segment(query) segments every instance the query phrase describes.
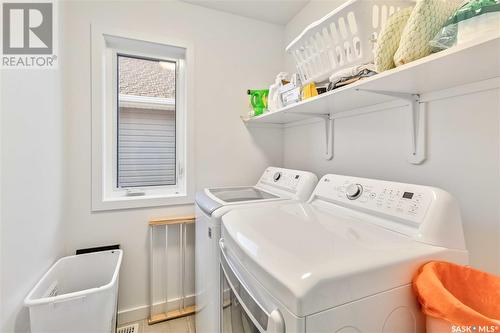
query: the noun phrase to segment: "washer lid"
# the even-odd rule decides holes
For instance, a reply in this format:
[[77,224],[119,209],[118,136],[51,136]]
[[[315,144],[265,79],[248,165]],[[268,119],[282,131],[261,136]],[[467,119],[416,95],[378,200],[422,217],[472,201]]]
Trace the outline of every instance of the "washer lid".
[[420,265],[432,259],[457,261],[452,252],[444,248],[419,243],[408,237],[383,228],[369,221],[379,218],[343,207],[331,205],[320,206],[308,204],[277,202],[274,206],[238,209],[232,211],[222,217],[223,223],[222,236],[226,251],[238,259],[245,268],[275,297],[294,314],[301,317],[390,289],[410,283],[414,273]]
[[247,187],[239,187],[223,188],[219,188],[207,189],[210,193],[219,199],[225,202],[230,203],[246,201],[250,201],[270,199],[278,198],[278,196],[272,194],[257,188],[253,186]]
[[200,191],[196,193],[196,203],[206,214],[210,215],[219,208],[226,205],[248,203],[277,200],[283,198],[281,197],[270,193],[253,186],[246,186],[244,187],[211,188]]

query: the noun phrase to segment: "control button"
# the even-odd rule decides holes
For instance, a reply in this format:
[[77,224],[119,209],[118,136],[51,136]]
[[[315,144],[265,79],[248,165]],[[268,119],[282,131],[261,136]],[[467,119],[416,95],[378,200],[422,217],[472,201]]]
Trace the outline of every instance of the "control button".
[[376,197],[376,193],[372,192],[369,194],[370,198],[372,198],[372,199]]
[[273,180],[276,182],[281,178],[282,174],[281,172],[276,172],[273,176]]
[[350,200],[354,200],[358,198],[362,193],[363,192],[363,188],[362,185],[358,184],[350,184],[346,189],[346,197]]

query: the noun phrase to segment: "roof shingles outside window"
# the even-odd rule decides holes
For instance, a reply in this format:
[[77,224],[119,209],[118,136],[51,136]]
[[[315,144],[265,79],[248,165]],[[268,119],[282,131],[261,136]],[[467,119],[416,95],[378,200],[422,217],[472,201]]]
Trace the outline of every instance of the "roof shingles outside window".
[[129,95],[162,98],[175,98],[175,63],[135,58],[124,56],[118,56],[119,65],[119,93],[123,95]]

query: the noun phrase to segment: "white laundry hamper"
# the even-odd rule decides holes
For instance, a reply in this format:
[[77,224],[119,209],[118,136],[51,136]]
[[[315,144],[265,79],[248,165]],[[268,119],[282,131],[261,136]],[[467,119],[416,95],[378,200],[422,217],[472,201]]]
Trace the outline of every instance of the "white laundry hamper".
[[346,68],[371,62],[374,58],[373,49],[377,36],[391,14],[404,8],[414,6],[415,0],[350,0],[321,19],[311,24],[294,40],[287,46],[286,51],[293,56],[302,84],[325,81],[334,73]]
[[119,273],[123,254],[121,250],[110,250],[66,257],[62,258],[55,263],[26,297],[25,304],[29,308],[31,328],[31,333],[110,333],[115,331]]

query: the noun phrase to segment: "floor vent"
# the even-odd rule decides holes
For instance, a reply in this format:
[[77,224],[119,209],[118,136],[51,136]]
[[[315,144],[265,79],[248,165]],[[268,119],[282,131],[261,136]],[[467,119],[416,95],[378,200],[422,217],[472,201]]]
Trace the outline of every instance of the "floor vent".
[[139,324],[137,323],[133,324],[131,324],[126,326],[118,327],[117,331],[115,332],[120,333],[139,333]]

